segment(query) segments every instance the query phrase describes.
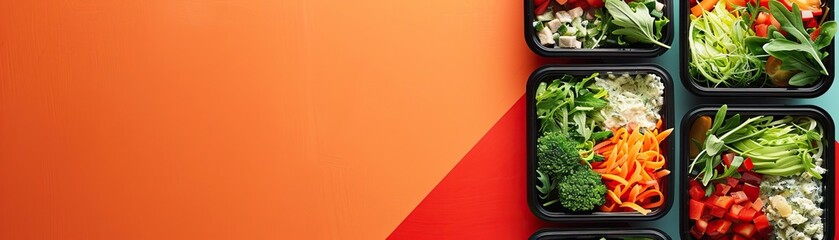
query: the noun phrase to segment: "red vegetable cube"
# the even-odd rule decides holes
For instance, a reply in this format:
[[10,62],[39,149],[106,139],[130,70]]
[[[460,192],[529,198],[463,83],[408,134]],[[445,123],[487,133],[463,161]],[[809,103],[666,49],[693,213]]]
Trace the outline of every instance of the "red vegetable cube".
[[735,203],[733,198],[729,196],[720,196],[717,201],[716,204],[716,206],[720,207],[726,210],[727,210]]
[[706,234],[710,237],[716,239],[722,237],[728,233],[732,224],[732,222],[727,220],[715,220],[717,221],[713,221],[709,222],[708,227]]
[[705,208],[706,207],[704,203],[691,199],[689,205],[689,215],[690,219],[695,220],[699,220],[702,216],[704,214]]
[[739,221],[739,215],[743,208],[743,206],[737,205],[733,205],[729,210],[726,216],[726,219],[728,219],[732,221]]
[[751,201],[754,201],[759,198],[760,193],[760,189],[756,186],[748,183],[743,186],[743,191]]
[[711,195],[710,197],[705,200],[705,203],[707,207],[711,207],[715,206],[717,201],[719,197],[720,196],[715,195]]
[[730,195],[735,199],[735,203],[740,204],[749,200],[748,196],[742,191],[735,191],[737,192],[732,192]]
[[805,21],[805,27],[808,28],[813,28],[818,27],[818,22],[814,19],[810,19],[812,20]]
[[726,180],[729,186],[734,187],[735,187],[739,184],[739,180],[737,178],[731,177],[727,177]]
[[690,231],[690,233],[693,237],[700,240],[705,233],[708,226],[708,222],[701,220],[697,220],[693,226]]
[[760,215],[754,218],[754,220],[755,226],[758,231],[763,232],[766,230],[772,229],[771,228],[771,226],[765,214],[760,214]]
[[764,206],[764,203],[762,199],[758,198],[753,202],[752,207],[754,209],[757,211],[761,211]]
[[768,35],[768,25],[764,24],[758,24],[754,26],[756,36],[761,37],[767,37]]
[[755,234],[756,233],[756,229],[754,225],[750,223],[741,223],[743,224],[738,224],[734,225],[734,232],[740,235],[741,236],[748,238],[752,238]]
[[710,210],[710,215],[719,218],[723,218],[725,215],[727,211],[727,210],[721,207],[717,206],[713,206]]
[[723,196],[727,194],[731,188],[729,185],[720,183],[716,183],[715,186],[715,188],[714,195],[721,196]]
[[689,194],[691,198],[692,199],[699,200],[703,200],[705,197],[705,190],[700,186],[691,186],[689,190]]
[[740,211],[739,218],[742,221],[746,222],[750,222],[754,220],[757,213],[757,211],[750,207],[748,208],[744,208]]
[[750,171],[754,169],[754,165],[752,160],[750,159],[752,158],[746,158],[742,164],[738,169],[739,173],[740,172]]
[[[751,184],[754,186],[759,186],[762,180],[762,176],[760,174],[753,172],[750,171],[742,173],[741,177],[741,181]],[[774,18],[770,18],[773,19],[774,21]]]

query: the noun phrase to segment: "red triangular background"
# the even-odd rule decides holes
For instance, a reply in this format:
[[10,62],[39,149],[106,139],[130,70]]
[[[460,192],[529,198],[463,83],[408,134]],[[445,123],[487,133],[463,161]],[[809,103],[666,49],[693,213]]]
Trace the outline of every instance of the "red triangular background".
[[526,175],[525,120],[525,102],[523,96],[513,106],[489,131],[393,232],[388,239],[525,239],[543,225],[529,210],[526,203]]

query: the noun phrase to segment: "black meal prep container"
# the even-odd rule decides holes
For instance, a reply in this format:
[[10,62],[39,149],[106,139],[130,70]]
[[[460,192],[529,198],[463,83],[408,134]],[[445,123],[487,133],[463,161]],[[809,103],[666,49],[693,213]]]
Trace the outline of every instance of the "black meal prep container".
[[[537,54],[544,57],[565,57],[588,58],[618,57],[619,58],[634,58],[641,57],[650,58],[659,56],[669,49],[657,45],[651,44],[644,47],[601,48],[587,49],[573,49],[551,48],[546,47],[540,44],[533,25],[533,21],[535,18],[535,11],[534,0],[524,0],[524,35],[525,41],[530,49]],[[664,14],[670,21],[662,30],[662,39],[659,41],[668,45],[672,45],[674,33],[673,0],[662,0],[661,2],[666,5],[663,10]]]
[[[666,182],[661,186],[664,197],[664,205],[646,215],[635,212],[616,212],[612,213],[600,212],[572,214],[548,210],[540,204],[536,189],[536,141],[540,137],[539,128],[540,124],[536,116],[536,108],[535,93],[536,89],[541,82],[551,81],[565,74],[586,77],[595,72],[621,74],[625,73],[634,74],[654,74],[659,76],[664,86],[664,104],[660,113],[662,117],[662,128],[674,128],[674,110],[673,85],[670,75],[658,65],[652,64],[600,64],[596,65],[549,65],[539,68],[530,76],[526,87],[527,121],[527,199],[529,207],[534,214],[539,218],[546,221],[561,222],[579,221],[583,222],[606,221],[650,221],[663,217],[669,210],[672,204],[673,197],[675,166],[671,163],[666,164],[665,168],[672,172],[666,178]],[[667,160],[672,159],[675,154],[674,134],[664,141],[661,147]]]
[[543,229],[531,235],[530,240],[555,240],[566,239],[589,240],[598,240],[605,237],[608,240],[621,240],[624,238],[650,238],[656,240],[670,240],[671,238],[666,234],[660,231],[652,229],[597,229],[575,230]]
[[[828,71],[829,75],[823,76],[819,82],[812,86],[806,87],[774,87],[752,88],[716,88],[706,87],[699,83],[691,79],[689,71],[689,58],[691,50],[688,41],[688,30],[690,22],[690,4],[682,3],[680,7],[680,42],[681,50],[680,54],[681,68],[682,68],[680,77],[683,84],[689,91],[696,95],[704,97],[773,97],[796,98],[810,98],[817,97],[825,93],[833,83],[835,71],[834,60],[835,62],[834,51],[835,38],[827,48],[829,54],[823,61]],[[831,11],[826,12],[827,16],[827,21],[834,19],[834,14],[831,7]],[[827,6],[832,7],[833,1],[822,1]]]
[[[823,192],[824,200],[820,207],[825,210],[822,216],[825,225],[824,232],[824,239],[834,239],[834,183],[834,141],[835,127],[832,119],[826,111],[816,106],[763,105],[754,105],[741,104],[737,105],[728,105],[727,114],[729,116],[736,114],[746,117],[763,115],[780,116],[808,116],[819,122],[825,131],[824,139],[826,143],[826,148],[822,167],[828,170],[823,176],[822,180],[824,188]],[[705,115],[713,117],[721,105],[702,105],[687,113],[681,122],[681,128],[685,131],[680,131],[679,136],[681,140],[680,149],[689,149],[690,139],[690,129],[695,120],[701,116]],[[689,233],[690,226],[688,201],[690,197],[688,193],[689,185],[689,173],[681,172],[682,176],[680,181],[681,191],[681,201],[678,205],[680,209],[680,229],[682,239],[692,239]],[[691,160],[689,151],[685,150],[680,152],[682,171],[687,171]]]

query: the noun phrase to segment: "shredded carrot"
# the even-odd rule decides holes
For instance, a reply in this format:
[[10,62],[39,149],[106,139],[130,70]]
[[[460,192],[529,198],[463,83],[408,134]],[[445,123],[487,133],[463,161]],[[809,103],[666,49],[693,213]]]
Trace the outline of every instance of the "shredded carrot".
[[604,161],[592,163],[592,169],[600,175],[608,189],[605,204],[599,208],[603,212],[621,212],[634,211],[645,215],[650,213],[652,208],[662,207],[664,200],[664,196],[660,189],[660,181],[671,172],[665,168],[667,164],[661,150],[660,144],[671,135],[673,129],[659,131],[663,121],[659,120],[656,124],[657,129],[643,131],[626,127],[613,130],[614,135],[611,139],[607,139],[596,144],[593,152],[605,157]]

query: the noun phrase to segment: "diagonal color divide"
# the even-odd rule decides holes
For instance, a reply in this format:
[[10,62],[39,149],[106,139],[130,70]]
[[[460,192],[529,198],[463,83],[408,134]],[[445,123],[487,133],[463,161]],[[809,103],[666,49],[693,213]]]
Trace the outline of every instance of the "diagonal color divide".
[[388,239],[524,239],[538,229],[542,224],[529,210],[526,203],[525,178],[526,171],[525,124],[525,102],[523,96],[488,132],[392,233]]

